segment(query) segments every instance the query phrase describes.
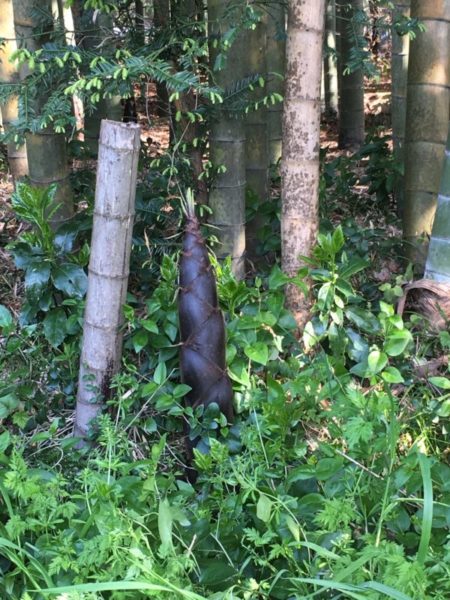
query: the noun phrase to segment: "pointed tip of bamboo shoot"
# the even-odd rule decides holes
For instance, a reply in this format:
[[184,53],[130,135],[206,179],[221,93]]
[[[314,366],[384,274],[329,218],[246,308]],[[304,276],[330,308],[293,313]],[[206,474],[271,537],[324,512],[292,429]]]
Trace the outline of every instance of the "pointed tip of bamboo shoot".
[[188,220],[196,220],[195,207],[195,201],[193,193],[191,188],[188,188],[186,192],[185,198],[182,198],[182,203],[183,211],[185,215]]

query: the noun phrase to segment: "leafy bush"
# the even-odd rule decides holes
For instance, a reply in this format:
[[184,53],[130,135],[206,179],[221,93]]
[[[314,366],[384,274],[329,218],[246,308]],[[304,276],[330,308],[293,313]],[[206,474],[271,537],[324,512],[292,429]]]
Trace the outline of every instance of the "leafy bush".
[[[213,406],[203,415],[182,408],[186,386],[179,384],[177,349],[176,292],[176,259],[167,255],[162,260],[160,283],[144,304],[132,296],[126,309],[128,332],[124,370],[116,378],[108,413],[100,419],[98,444],[94,450],[77,450],[61,428],[62,422],[48,414],[48,425],[21,431],[20,423],[0,436],[1,550],[1,593],[11,599],[44,597],[44,589],[58,589],[51,595],[70,598],[138,598],[285,599],[310,597],[440,599],[448,596],[449,467],[437,456],[425,456],[431,447],[434,413],[429,405],[444,406],[449,379],[435,378],[432,393],[411,371],[412,334],[382,295],[373,307],[354,288],[364,277],[365,259],[348,257],[341,228],[331,234],[321,234],[308,275],[315,283],[316,302],[312,319],[305,332],[306,349],[296,338],[294,320],[284,308],[283,287],[287,279],[277,267],[251,285],[234,279],[229,262],[216,266],[220,302],[227,316],[228,341],[227,361],[235,389],[237,421],[218,438],[211,436],[221,422]],[[194,456],[199,478],[195,488],[185,481],[181,438],[183,413],[203,440]],[[10,314],[3,309],[0,323],[5,335],[14,335],[15,326]],[[408,388],[419,403],[420,390],[429,390],[414,410],[421,413],[417,419],[408,403]],[[28,339],[39,340],[39,328],[28,331]],[[440,427],[449,420],[444,410],[440,417]],[[12,352],[5,369],[12,369]]]

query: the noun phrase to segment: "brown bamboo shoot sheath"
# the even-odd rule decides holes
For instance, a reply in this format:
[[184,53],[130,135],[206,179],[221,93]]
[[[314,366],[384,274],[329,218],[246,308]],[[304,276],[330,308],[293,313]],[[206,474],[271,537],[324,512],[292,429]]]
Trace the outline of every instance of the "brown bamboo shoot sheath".
[[410,259],[423,269],[426,247],[418,242],[424,234],[430,234],[434,217],[446,142],[449,111],[449,78],[450,10],[450,0],[436,2],[432,0],[411,0],[411,16],[419,19],[426,25],[426,31],[418,33],[416,39],[411,43],[409,60],[405,144],[405,198],[403,216],[403,230],[405,239],[409,242],[408,249]]
[[83,437],[87,434],[90,422],[101,412],[105,400],[109,395],[110,378],[119,370],[121,357],[123,312],[122,307],[126,298],[135,204],[135,195],[140,138],[140,127],[136,124],[128,124],[103,120],[101,126],[96,187],[95,207],[89,268],[88,288],[86,302],[76,410],[75,435]]

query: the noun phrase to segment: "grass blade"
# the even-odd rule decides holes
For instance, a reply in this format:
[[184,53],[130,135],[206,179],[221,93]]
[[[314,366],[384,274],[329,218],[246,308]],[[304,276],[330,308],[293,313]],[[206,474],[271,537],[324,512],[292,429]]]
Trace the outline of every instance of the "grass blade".
[[423,565],[427,556],[429,544],[431,536],[433,513],[433,490],[431,477],[430,464],[428,459],[425,455],[420,453],[419,456],[419,462],[423,481],[424,499],[422,525],[421,535],[417,558],[418,563]]
[[41,592],[47,594],[58,594],[74,592],[90,592],[113,591],[131,591],[129,590],[152,592],[157,596],[162,592],[170,593],[175,598],[185,598],[188,600],[206,600],[204,597],[192,592],[178,588],[172,584],[165,585],[146,582],[134,581],[117,581],[115,582],[89,583],[70,586],[64,586],[53,588],[42,589]]
[[[363,592],[361,594],[361,589],[357,586],[338,582],[331,580],[326,580],[310,578],[292,578],[292,582],[304,583],[314,585],[327,590],[333,590],[343,592],[345,592],[347,596],[356,600],[367,600],[367,594]],[[315,596],[317,592],[304,597],[304,600],[306,600]]]
[[372,581],[360,585],[365,589],[373,590],[381,593],[390,598],[394,600],[414,600],[410,596],[406,595],[391,587],[378,582]]

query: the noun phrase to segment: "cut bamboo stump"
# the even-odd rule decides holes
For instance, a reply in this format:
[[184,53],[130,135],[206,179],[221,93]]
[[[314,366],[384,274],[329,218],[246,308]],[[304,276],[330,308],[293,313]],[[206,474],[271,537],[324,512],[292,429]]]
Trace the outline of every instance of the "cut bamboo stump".
[[110,382],[120,365],[122,346],[123,305],[126,299],[132,238],[137,171],[140,140],[140,129],[137,124],[103,120],[101,125],[94,215],[86,306],[85,311],[78,388],[74,435],[83,437],[87,435],[91,421],[99,415],[110,392]]
[[403,315],[405,308],[421,315],[428,321],[430,328],[434,331],[447,330],[450,319],[450,284],[445,282],[440,282],[429,279],[421,279],[404,286],[403,291],[403,295],[400,299],[397,306],[397,313]]

